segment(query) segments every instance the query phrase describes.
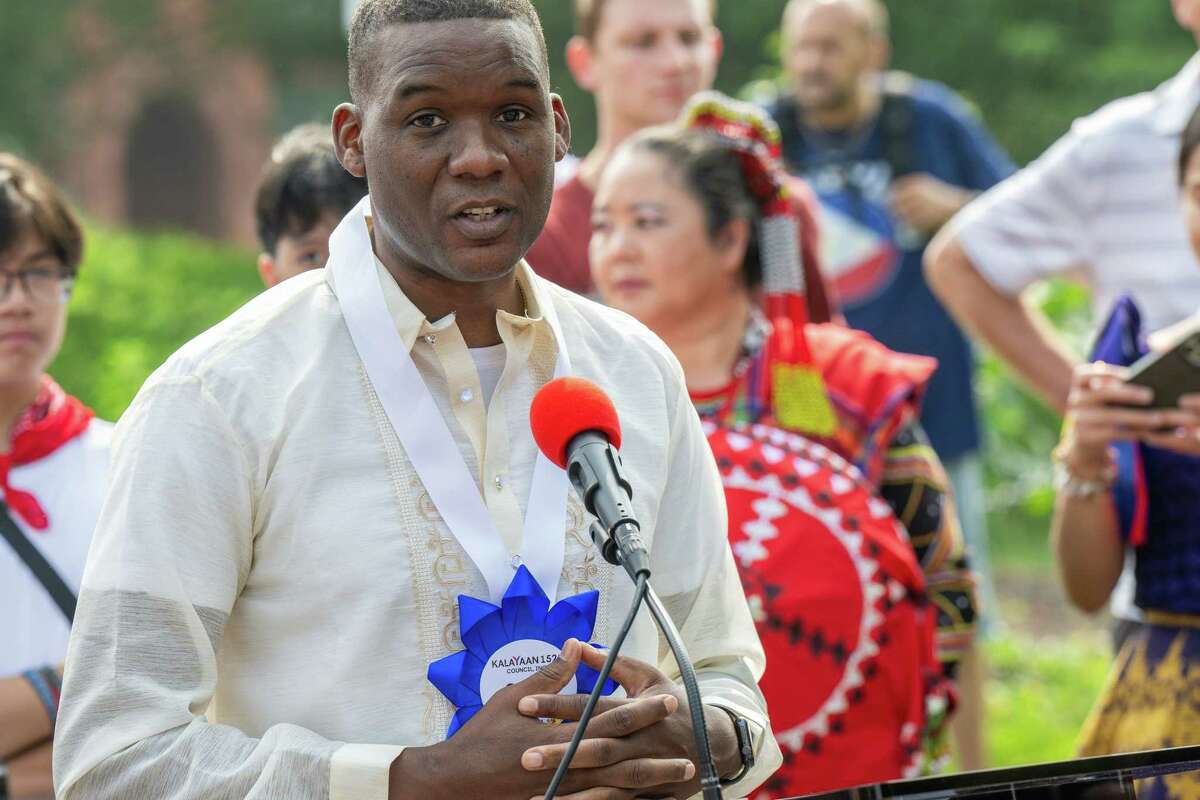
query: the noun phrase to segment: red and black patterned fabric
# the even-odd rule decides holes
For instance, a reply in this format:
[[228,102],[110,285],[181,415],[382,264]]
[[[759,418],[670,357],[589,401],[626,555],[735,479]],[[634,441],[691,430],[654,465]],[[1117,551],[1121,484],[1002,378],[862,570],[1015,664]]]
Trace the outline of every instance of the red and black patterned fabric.
[[929,709],[947,708],[951,696],[934,653],[934,610],[926,600],[924,576],[904,529],[861,472],[826,447],[768,425],[725,427],[710,420],[704,424],[726,490],[732,548],[769,664],[761,685],[770,707],[773,731],[784,753],[784,766],[754,797],[779,798],[916,774],[921,766]]

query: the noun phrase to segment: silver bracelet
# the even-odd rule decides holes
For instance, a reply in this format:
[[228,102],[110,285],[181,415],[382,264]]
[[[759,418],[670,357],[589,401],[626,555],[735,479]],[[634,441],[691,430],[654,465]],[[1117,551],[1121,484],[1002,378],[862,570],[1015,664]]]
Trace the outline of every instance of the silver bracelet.
[[1053,473],[1053,487],[1057,494],[1075,499],[1086,499],[1106,494],[1110,491],[1116,475],[1109,476],[1099,479],[1091,479],[1083,478],[1074,474],[1066,464],[1061,461],[1055,461]]

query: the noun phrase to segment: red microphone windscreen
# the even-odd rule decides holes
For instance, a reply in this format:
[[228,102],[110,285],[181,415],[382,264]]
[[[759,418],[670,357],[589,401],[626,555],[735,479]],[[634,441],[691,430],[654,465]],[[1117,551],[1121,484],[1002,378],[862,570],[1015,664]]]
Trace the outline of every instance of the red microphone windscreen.
[[593,430],[603,433],[614,447],[620,448],[621,434],[617,412],[610,399],[600,387],[586,379],[569,376],[555,379],[543,386],[535,396],[530,409],[530,424],[535,439],[542,453],[554,463],[565,469],[567,462],[567,445],[577,434]]

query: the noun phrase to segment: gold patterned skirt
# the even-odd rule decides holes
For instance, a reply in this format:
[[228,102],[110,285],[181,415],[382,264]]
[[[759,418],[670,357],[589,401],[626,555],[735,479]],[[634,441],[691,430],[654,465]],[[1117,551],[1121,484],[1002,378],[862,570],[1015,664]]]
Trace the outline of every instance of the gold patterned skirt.
[[[1129,636],[1117,657],[1104,690],[1085,723],[1080,738],[1079,755],[1095,756],[1188,745],[1200,744],[1200,617],[1147,611],[1145,623]],[[1139,797],[1200,797],[1200,782],[1189,773],[1151,781],[1155,786],[1139,787]]]

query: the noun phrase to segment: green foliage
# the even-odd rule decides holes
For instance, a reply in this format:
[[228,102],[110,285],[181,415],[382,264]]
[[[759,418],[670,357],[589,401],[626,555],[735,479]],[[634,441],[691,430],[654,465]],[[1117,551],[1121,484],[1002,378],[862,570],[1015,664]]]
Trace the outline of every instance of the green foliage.
[[1074,757],[1078,733],[1090,709],[1102,690],[1110,662],[1108,647],[1102,637],[1073,637],[1057,640],[1035,640],[1024,637],[1006,637],[989,643],[986,652],[993,680],[987,686],[989,766],[1000,767],[1069,759]]
[[72,65],[60,41],[67,17],[60,3],[7,2],[0,14],[0,53],[4,54],[5,69],[0,74],[0,150],[10,150],[28,154],[35,150],[34,144],[42,141],[53,134],[52,114],[47,113],[47,99],[65,91]]
[[147,236],[89,228],[85,258],[71,303],[66,341],[50,371],[65,388],[93,407],[102,418],[114,419],[121,414],[147,376],[184,343],[228,315],[262,289],[251,254],[195,238],[176,235]]
[[264,59],[282,82],[286,84],[289,74],[311,68],[314,59],[329,61],[343,73],[346,42],[342,25],[340,1],[333,0],[294,2],[283,3],[279,0],[240,0],[235,3],[212,3],[215,26],[219,35],[226,44],[246,49]]
[[[977,372],[976,389],[986,433],[985,465],[992,558],[1000,568],[1014,567],[1049,573],[1050,564],[1047,540],[1054,500],[1049,454],[1059,439],[1061,418],[1028,392],[996,357],[986,354]],[[1086,354],[1091,323],[1089,293],[1077,284],[1055,281],[1031,288],[1027,301],[1039,307],[1078,355]]]
[[896,66],[919,75],[943,81],[970,99],[981,111],[991,129],[1020,164],[1032,159],[1066,130],[1073,118],[1083,115],[1118,97],[1148,89],[1175,73],[1196,50],[1196,42],[1174,22],[1169,2],[1159,0],[1131,3],[1098,3],[1093,0],[970,0],[926,0],[920,3],[889,1],[891,12]]

